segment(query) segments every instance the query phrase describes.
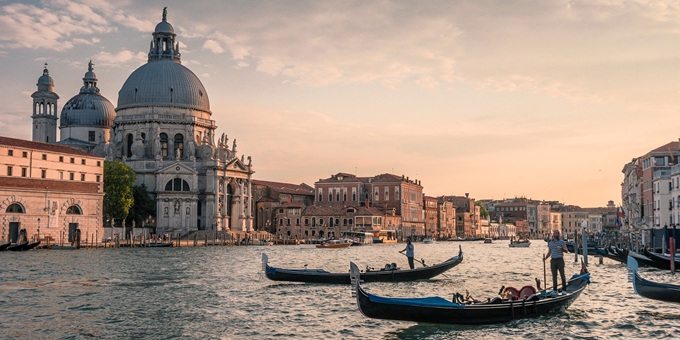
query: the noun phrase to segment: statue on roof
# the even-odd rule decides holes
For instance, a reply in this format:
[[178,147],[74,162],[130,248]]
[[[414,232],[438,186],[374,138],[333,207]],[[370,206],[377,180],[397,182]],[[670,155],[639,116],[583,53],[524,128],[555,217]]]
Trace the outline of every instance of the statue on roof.
[[91,72],[93,71],[93,65],[94,65],[91,60],[90,60],[88,64],[88,71]]
[[163,8],[162,21],[166,21],[167,17],[167,7],[165,7]]

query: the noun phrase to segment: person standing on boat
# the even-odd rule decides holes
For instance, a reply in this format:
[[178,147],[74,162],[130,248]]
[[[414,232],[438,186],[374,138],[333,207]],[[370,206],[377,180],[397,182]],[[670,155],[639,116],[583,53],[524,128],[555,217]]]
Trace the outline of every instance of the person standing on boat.
[[557,272],[559,271],[562,283],[562,290],[565,291],[566,286],[564,254],[568,252],[566,242],[560,238],[560,232],[557,230],[553,230],[553,238],[548,243],[548,254],[543,258],[544,262],[549,258],[552,259],[550,263],[553,280],[553,290],[557,292]]
[[414,247],[412,243],[410,238],[407,238],[407,242],[406,247],[399,253],[402,253],[406,252],[405,254],[407,257],[409,264],[410,269],[414,269]]

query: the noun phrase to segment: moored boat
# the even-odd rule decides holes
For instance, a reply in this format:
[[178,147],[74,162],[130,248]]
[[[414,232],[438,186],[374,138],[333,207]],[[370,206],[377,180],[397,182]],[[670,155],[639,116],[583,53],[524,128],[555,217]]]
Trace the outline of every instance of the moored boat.
[[326,242],[316,245],[316,248],[326,248],[330,249],[347,248],[351,246],[352,242],[348,240],[342,240],[344,241],[336,240],[332,240],[327,242]]
[[492,238],[484,238],[484,243],[492,243],[493,239],[492,241]]
[[0,245],[0,251],[6,250],[11,244],[12,243],[7,243]]
[[533,294],[523,299],[509,299],[495,298],[486,302],[468,303],[458,301],[453,302],[441,297],[433,297],[399,298],[378,296],[367,292],[361,285],[359,269],[355,264],[350,263],[351,273],[358,306],[361,313],[370,318],[430,323],[459,324],[491,324],[511,321],[517,319],[536,317],[548,314],[563,312],[577,299],[590,281],[590,277],[588,273],[573,276],[567,284],[565,294],[550,293],[544,292]]
[[149,242],[148,244],[147,242],[147,247],[173,247],[173,242]]
[[656,282],[645,279],[640,276],[637,270],[638,264],[635,258],[629,256],[627,260],[627,267],[629,271],[629,277],[633,284],[634,291],[639,295],[646,298],[668,302],[680,303],[680,286],[676,285]]
[[426,237],[423,239],[423,243],[426,244],[432,244],[434,242],[432,238],[430,237]]
[[[394,282],[411,281],[431,278],[444,273],[462,262],[463,258],[463,252],[459,246],[459,254],[441,263],[410,269],[398,269],[395,263],[387,268],[383,268],[378,270],[368,269],[360,273],[361,279],[367,282]],[[267,254],[262,253],[262,262],[263,270],[267,278],[276,281],[286,281],[315,283],[346,284],[350,284],[350,271],[342,273],[335,273],[320,269],[286,269],[269,266]]]
[[529,247],[531,243],[528,239],[512,240],[512,238],[509,244],[509,247]]
[[[651,252],[645,250],[644,255],[648,258],[653,262],[652,266],[659,269],[670,270],[671,266],[671,259],[670,255]],[[675,268],[680,269],[680,258],[674,258]]]

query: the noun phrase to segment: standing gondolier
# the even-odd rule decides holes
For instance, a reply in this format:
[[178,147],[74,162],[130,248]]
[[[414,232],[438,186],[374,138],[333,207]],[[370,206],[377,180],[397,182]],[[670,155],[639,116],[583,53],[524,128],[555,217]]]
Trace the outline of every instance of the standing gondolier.
[[407,242],[406,247],[399,253],[403,253],[406,252],[405,255],[407,256],[410,269],[414,269],[414,247],[412,243],[410,238],[407,238]]
[[557,230],[553,230],[553,238],[548,243],[548,254],[542,259],[545,261],[549,258],[551,259],[550,263],[553,280],[553,290],[557,292],[557,276],[558,270],[561,277],[562,285],[562,291],[566,293],[566,280],[564,270],[565,270],[564,253],[568,253],[566,242],[560,238],[560,232]]

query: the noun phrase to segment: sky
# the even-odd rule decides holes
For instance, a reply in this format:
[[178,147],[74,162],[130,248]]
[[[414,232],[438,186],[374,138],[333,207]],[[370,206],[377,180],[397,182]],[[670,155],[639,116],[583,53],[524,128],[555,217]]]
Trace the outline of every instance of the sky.
[[640,0],[536,1],[344,1],[259,1],[255,0],[175,1],[114,1],[98,0],[0,1],[0,135],[31,140],[32,92],[46,62],[60,98],[59,109],[78,92],[89,60],[93,62],[101,93],[116,106],[118,92],[129,75],[146,62],[152,32],[167,6],[168,20],[175,28],[183,63],[200,78],[208,93],[216,132],[237,140],[239,153],[253,157],[254,179],[309,185],[340,172],[366,177],[389,173],[421,181],[425,195],[468,195],[477,199],[529,198],[592,207],[621,202],[622,167],[629,161],[680,137],[680,2]]

